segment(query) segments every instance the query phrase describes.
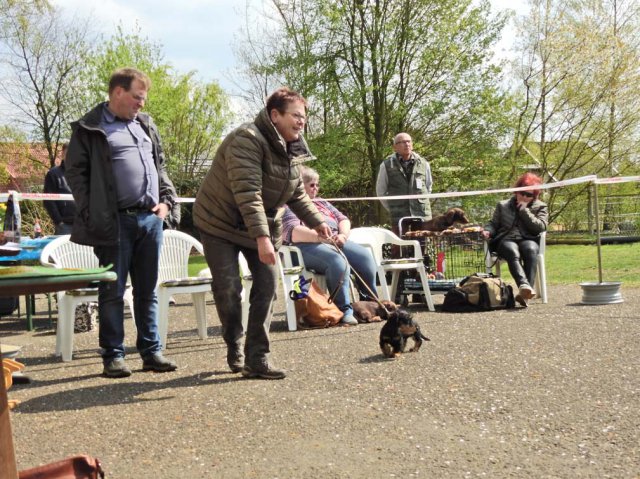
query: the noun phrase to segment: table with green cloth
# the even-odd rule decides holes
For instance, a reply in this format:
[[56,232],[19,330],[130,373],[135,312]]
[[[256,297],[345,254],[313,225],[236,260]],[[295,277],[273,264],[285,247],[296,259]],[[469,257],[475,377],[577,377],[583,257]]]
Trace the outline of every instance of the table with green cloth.
[[[29,265],[36,265],[40,263],[40,259],[41,253],[45,246],[58,237],[56,236],[47,236],[39,238],[31,238],[23,237],[19,243],[13,243],[0,245],[0,266]],[[32,330],[33,326],[32,321],[32,314],[35,308],[34,295],[25,295],[25,301],[28,330]],[[51,304],[49,298],[49,322],[51,327]]]
[[[34,294],[68,290],[96,286],[99,281],[115,281],[117,276],[115,272],[109,271],[111,266],[92,269],[61,269],[44,266],[31,266],[15,265],[13,266],[0,266],[0,296],[14,296],[25,295],[30,296]],[[27,314],[28,330],[33,330],[31,315]]]
[[[101,281],[115,281],[117,277],[116,273],[109,271],[110,266],[93,269],[59,269],[51,267],[37,266],[17,266],[0,267],[0,296],[32,295],[38,293],[47,293],[87,287],[94,285]],[[17,473],[10,421],[6,388],[3,378],[0,382],[0,477],[17,477]]]
[[0,296],[11,296],[53,292],[89,287],[101,281],[114,281],[117,277],[115,272],[109,271],[111,266],[89,269],[70,269],[41,266],[30,266],[17,265],[13,266],[0,266]]

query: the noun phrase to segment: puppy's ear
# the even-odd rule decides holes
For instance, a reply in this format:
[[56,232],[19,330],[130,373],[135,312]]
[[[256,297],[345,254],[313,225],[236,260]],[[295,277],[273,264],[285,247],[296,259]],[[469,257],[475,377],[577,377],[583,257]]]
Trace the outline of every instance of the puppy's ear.
[[459,209],[461,208],[456,208],[456,220],[462,223],[469,223],[469,220],[466,215],[464,211],[465,210]]
[[389,312],[397,310],[398,308],[397,304],[391,301],[385,300],[383,300],[382,303]]
[[413,319],[413,314],[407,310],[403,308],[399,308],[393,313],[396,314],[399,319],[405,321],[412,321]]

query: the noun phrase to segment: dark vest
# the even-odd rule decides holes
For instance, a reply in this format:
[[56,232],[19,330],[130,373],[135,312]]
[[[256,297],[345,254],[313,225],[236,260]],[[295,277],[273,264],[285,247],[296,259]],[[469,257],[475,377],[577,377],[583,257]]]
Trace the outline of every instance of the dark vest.
[[[415,154],[415,162],[410,176],[406,175],[395,154],[384,160],[384,165],[386,170],[388,181],[388,195],[391,196],[424,194],[429,194],[426,184],[425,167],[426,160]],[[388,200],[389,209],[394,225],[401,218],[407,216],[413,216],[422,217],[427,219],[431,219],[431,210],[429,200],[425,198],[405,200]],[[421,188],[416,187],[420,182]]]

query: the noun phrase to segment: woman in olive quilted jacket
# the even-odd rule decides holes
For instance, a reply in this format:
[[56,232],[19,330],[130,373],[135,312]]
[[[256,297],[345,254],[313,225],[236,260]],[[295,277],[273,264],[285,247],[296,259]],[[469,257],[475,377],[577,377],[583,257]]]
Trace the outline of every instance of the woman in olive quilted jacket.
[[[301,95],[286,88],[280,88],[269,97],[266,105],[253,122],[242,125],[229,134],[218,149],[211,167],[197,195],[193,211],[194,223],[200,231],[207,261],[212,274],[212,289],[227,348],[227,362],[232,372],[240,372],[248,378],[280,379],[285,377],[285,372],[275,368],[269,363],[269,333],[272,306],[277,284],[276,251],[281,243],[282,218],[285,204],[322,236],[328,237],[332,233],[304,189],[297,165],[307,158],[298,156],[298,144],[306,119],[306,101]],[[238,262],[240,251],[245,257],[252,275],[253,285],[250,295],[250,310],[243,352],[242,341],[244,333],[241,321],[241,285]]]

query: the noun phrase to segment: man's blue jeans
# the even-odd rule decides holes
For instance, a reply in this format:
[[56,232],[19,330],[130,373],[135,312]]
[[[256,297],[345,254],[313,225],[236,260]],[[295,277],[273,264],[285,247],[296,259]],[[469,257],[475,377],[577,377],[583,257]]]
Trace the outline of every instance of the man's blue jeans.
[[201,232],[201,238],[207,263],[212,275],[212,289],[216,308],[222,327],[222,335],[228,349],[228,353],[232,358],[236,352],[241,351],[243,337],[241,296],[242,286],[239,269],[238,254],[242,251],[252,275],[252,285],[249,298],[250,304],[248,322],[244,347],[245,365],[254,368],[268,365],[269,349],[269,332],[273,305],[277,284],[277,269],[275,265],[268,265],[261,262],[257,250],[240,246],[220,238],[211,236]]
[[[350,277],[351,269],[349,265],[356,271],[373,293],[377,296],[376,283],[376,266],[371,252],[368,248],[347,240],[342,250],[350,264],[347,264],[342,256],[336,250],[334,246],[322,243],[293,243],[301,250],[305,266],[321,274],[325,275],[329,292],[333,293],[341,279],[345,280],[337,291],[334,300],[339,309],[347,315],[353,314],[350,298]],[[371,294],[358,280],[357,285],[359,293],[363,300],[372,300]]]
[[163,221],[151,212],[141,211],[136,213],[120,212],[118,216],[119,222],[120,240],[119,245],[94,247],[94,251],[102,266],[113,264],[112,270],[117,273],[117,280],[113,282],[101,282],[99,288],[99,342],[105,364],[116,358],[125,356],[124,341],[124,294],[128,277],[130,274],[133,288],[135,322],[137,330],[136,347],[143,359],[162,350],[158,329],[158,305],[156,291],[159,259],[162,242]]

